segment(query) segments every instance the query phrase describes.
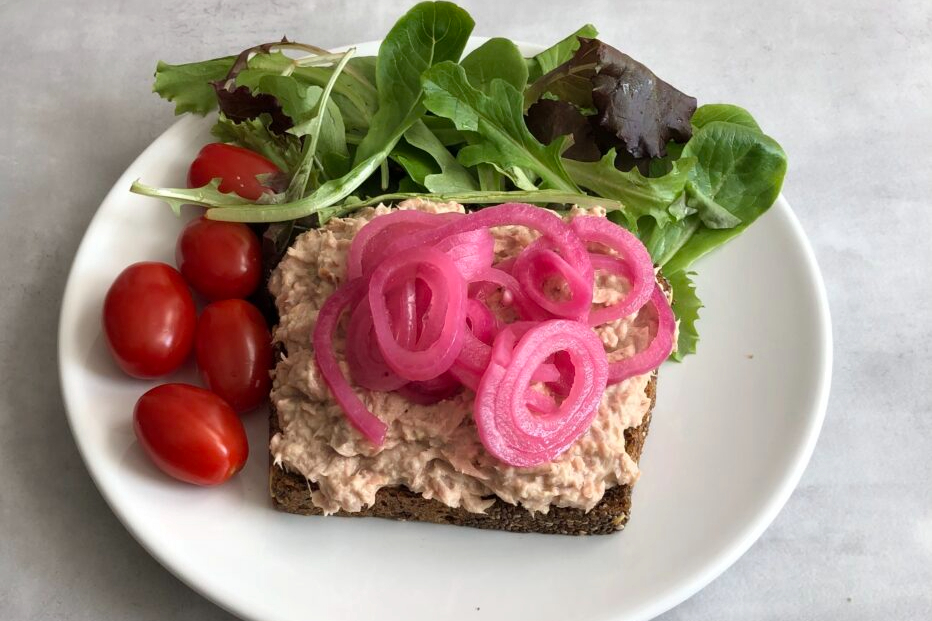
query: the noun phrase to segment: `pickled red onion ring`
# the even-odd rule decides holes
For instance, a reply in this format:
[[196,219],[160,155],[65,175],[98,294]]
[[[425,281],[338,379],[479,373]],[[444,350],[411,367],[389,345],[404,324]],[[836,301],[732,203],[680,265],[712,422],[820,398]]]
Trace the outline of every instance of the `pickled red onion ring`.
[[657,331],[647,348],[631,357],[609,363],[608,384],[615,384],[632,377],[646,373],[655,369],[669,357],[674,345],[673,338],[675,330],[675,317],[669,302],[659,285],[655,285],[649,303],[653,305],[657,314]]
[[[588,316],[588,322],[590,326],[597,326],[626,317],[638,311],[644,305],[631,287],[621,301],[614,304],[598,308],[591,309]],[[594,253],[590,255],[595,270],[602,271],[625,278],[630,284],[633,279],[633,271],[628,263],[616,257]]]
[[[507,464],[520,467],[529,467],[550,461],[567,449],[591,424],[606,386],[608,365],[601,341],[589,327],[579,322],[563,320],[549,320],[527,331],[508,356],[509,344],[515,337],[511,330],[503,330],[496,339],[490,364],[480,383],[474,406],[474,417],[482,443],[491,454]],[[557,351],[566,351],[572,360],[575,371],[569,393],[560,405],[550,412],[532,413],[527,404],[529,385],[534,369]]]
[[478,229],[446,237],[436,244],[435,248],[447,254],[451,257],[464,278],[468,281],[484,269],[491,267],[494,257],[494,238],[488,229]]
[[[333,338],[342,312],[350,310],[346,348],[347,363],[355,383],[371,390],[394,391],[413,403],[434,404],[453,395],[464,386],[476,391],[473,415],[483,443],[489,453],[514,466],[530,466],[552,460],[589,428],[605,386],[655,369],[672,351],[675,320],[667,300],[657,284],[648,252],[632,234],[600,217],[578,216],[568,225],[552,213],[528,205],[506,204],[469,214],[432,214],[416,211],[395,211],[374,219],[360,230],[349,249],[349,279],[321,308],[312,340],[320,373],[352,425],[377,446],[383,441],[387,426],[364,407],[344,376],[333,352]],[[655,308],[658,327],[647,348],[631,357],[610,363],[592,325],[627,317],[649,303]],[[543,235],[518,255],[494,265],[495,240],[489,228],[510,225],[530,227]],[[592,294],[595,269],[625,278],[632,286],[618,303],[593,309]],[[482,301],[492,290],[502,289],[502,305],[513,305],[521,320],[504,325]],[[561,279],[570,293],[567,301],[549,297],[545,288],[553,278]],[[614,254],[591,253],[587,242],[607,246]]]
[[355,280],[345,284],[326,300],[319,312],[312,338],[315,360],[325,383],[333,394],[350,423],[365,437],[375,445],[381,445],[387,430],[386,424],[368,410],[353,390],[344,376],[334,353],[333,340],[337,325],[344,310],[354,304],[365,295],[365,281]]
[[449,398],[460,392],[464,388],[458,380],[447,372],[437,377],[426,381],[410,382],[399,388],[395,392],[412,402],[421,405],[432,405]]
[[[556,253],[538,239],[519,254],[513,266],[512,273],[521,286],[527,297],[540,308],[557,317],[581,320],[587,317],[591,309],[592,291],[593,285],[591,281],[586,281],[581,274]],[[567,286],[570,296],[568,300],[554,300],[545,293],[544,288],[548,280],[557,275]]]
[[389,242],[397,237],[411,234],[415,232],[440,226],[464,214],[456,213],[433,214],[415,210],[396,210],[376,217],[366,224],[356,233],[350,246],[347,262],[347,278],[352,279],[357,278],[370,271],[384,258],[384,251]]
[[389,368],[375,343],[371,311],[367,299],[363,297],[351,314],[347,328],[346,359],[352,379],[359,385],[370,390],[383,391],[395,390],[406,384],[408,380],[402,378]]
[[403,249],[422,246],[431,246],[443,239],[463,232],[509,225],[524,226],[540,232],[546,237],[567,263],[571,265],[579,272],[582,279],[589,283],[588,294],[591,299],[591,286],[593,271],[585,245],[573,228],[552,212],[528,204],[518,203],[506,203],[476,211],[438,227],[417,232],[397,240],[390,245],[387,254],[392,254]]
[[503,295],[509,295],[511,304],[513,304],[521,316],[526,319],[544,319],[549,318],[547,313],[534,304],[525,294],[519,282],[512,275],[493,267],[489,267],[474,276],[469,282],[470,290],[475,290],[478,297],[482,297],[488,293],[488,288],[482,285],[496,285],[503,290]]
[[[387,365],[400,376],[409,380],[427,380],[438,376],[450,367],[462,348],[465,326],[466,284],[450,257],[434,248],[412,248],[386,258],[372,274],[369,280],[368,300],[371,308],[376,340]],[[423,320],[423,331],[417,349],[408,348],[399,343],[393,334],[391,317],[386,302],[386,296],[391,290],[415,279],[423,281],[431,290],[431,301]]]
[[[392,312],[392,331],[397,341],[404,347],[413,348],[418,339],[420,326],[418,308],[416,281],[407,281],[401,286],[389,293],[387,297],[387,304]],[[366,301],[366,307],[371,316],[371,309]]]
[[487,306],[476,299],[469,298],[466,304],[466,316],[467,326],[472,334],[482,342],[491,346],[495,336],[500,328],[498,320]]
[[577,216],[569,223],[582,240],[603,245],[617,252],[620,259],[627,263],[631,270],[629,281],[631,285],[626,301],[633,308],[632,313],[647,303],[656,284],[656,279],[651,258],[645,246],[632,233],[604,218],[596,216]]

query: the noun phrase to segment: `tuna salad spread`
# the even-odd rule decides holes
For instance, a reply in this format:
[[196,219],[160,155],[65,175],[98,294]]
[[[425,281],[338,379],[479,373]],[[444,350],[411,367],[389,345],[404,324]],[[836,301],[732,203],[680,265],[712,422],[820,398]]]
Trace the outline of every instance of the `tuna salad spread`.
[[[311,343],[318,310],[346,277],[347,253],[353,237],[371,218],[391,212],[387,206],[362,209],[355,217],[336,219],[299,237],[270,277],[269,285],[281,319],[272,337],[284,352],[273,373],[271,398],[281,431],[271,438],[270,448],[276,465],[299,473],[315,484],[311,492],[313,504],[329,514],[339,511],[355,512],[373,504],[380,488],[401,486],[447,505],[481,513],[495,502],[496,497],[534,512],[546,513],[551,506],[591,510],[610,487],[633,483],[639,476],[638,465],[626,454],[624,430],[640,425],[651,404],[645,391],[651,373],[639,374],[606,388],[591,426],[567,450],[548,463],[522,468],[506,465],[489,454],[481,443],[471,414],[474,392],[466,390],[434,405],[418,405],[393,392],[379,392],[353,387],[365,406],[388,426],[382,446],[374,446],[352,427],[322,380]],[[650,341],[653,319],[650,308],[596,328],[609,359],[633,355]],[[493,229],[496,262],[505,261],[532,242],[538,235],[525,227],[505,226]],[[624,294],[626,280],[597,271],[593,297],[595,305],[612,303]],[[466,211],[461,205],[412,199],[398,205],[402,209],[437,213]],[[332,343],[345,375],[345,316]],[[574,208],[570,215],[605,215],[600,208],[585,210]],[[506,313],[510,310],[500,301],[496,313]]]

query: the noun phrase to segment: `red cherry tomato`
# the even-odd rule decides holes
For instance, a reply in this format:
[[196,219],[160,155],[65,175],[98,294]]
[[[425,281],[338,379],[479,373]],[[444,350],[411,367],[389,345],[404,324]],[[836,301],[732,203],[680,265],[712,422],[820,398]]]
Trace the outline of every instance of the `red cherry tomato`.
[[178,239],[176,247],[176,265],[191,287],[211,301],[224,299],[248,297],[258,286],[261,276],[261,248],[259,240],[249,227],[241,223],[214,221],[199,216],[187,224]]
[[115,360],[124,372],[136,378],[152,378],[164,375],[177,369],[189,355],[194,341],[196,321],[196,308],[186,283],[178,271],[165,263],[143,262],[128,266],[112,284],[104,301],[102,319],[103,330],[110,350]]
[[145,451],[160,469],[171,476],[185,482],[200,485],[216,485],[224,482],[241,470],[248,456],[248,443],[243,424],[230,406],[214,393],[191,385],[172,383],[158,386],[148,391],[138,400],[134,410],[134,428],[136,436]]
[[237,146],[220,143],[212,143],[203,147],[190,167],[188,175],[188,187],[194,188],[206,185],[213,179],[218,178],[222,179],[218,190],[226,193],[235,192],[243,198],[254,201],[259,199],[264,192],[272,191],[257,180],[256,175],[281,172],[275,164],[255,152]]
[[267,400],[271,384],[269,372],[273,361],[270,333],[260,312],[251,304],[242,300],[232,299],[212,303],[204,309],[198,323],[195,346],[196,358],[202,379],[207,387],[225,400],[239,413],[254,408]]

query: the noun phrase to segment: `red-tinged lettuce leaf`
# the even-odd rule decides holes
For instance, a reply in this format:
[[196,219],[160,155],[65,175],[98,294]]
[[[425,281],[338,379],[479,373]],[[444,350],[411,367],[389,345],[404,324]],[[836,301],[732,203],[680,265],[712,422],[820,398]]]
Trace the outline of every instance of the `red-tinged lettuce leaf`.
[[278,100],[273,94],[255,92],[246,86],[237,86],[236,78],[239,73],[247,68],[250,57],[254,54],[271,54],[275,46],[291,44],[285,36],[278,42],[260,44],[243,50],[235,59],[224,78],[211,82],[216,95],[219,109],[228,118],[237,123],[254,119],[263,114],[268,114],[272,120],[268,128],[277,133],[283,133],[294,125],[294,121],[284,112]]
[[580,47],[571,59],[534,82],[526,91],[526,98],[534,102],[547,92],[581,109],[595,107],[598,127],[603,130],[626,152],[634,159],[665,156],[668,141],[685,142],[693,135],[690,120],[696,108],[696,99],[686,95],[659,78],[645,66],[618,50],[596,39],[580,38]]
[[659,78],[645,66],[614,48],[592,39],[582,41],[577,55],[596,56],[598,69],[593,79],[592,100],[598,112],[600,126],[614,134],[624,145],[626,151],[636,158],[664,156],[667,141],[685,142],[692,136],[690,120],[697,107],[696,99],[686,95]]
[[537,140],[543,144],[549,144],[561,136],[572,135],[572,143],[562,155],[569,159],[584,161],[598,161],[602,155],[589,117],[584,116],[574,105],[561,101],[549,99],[541,99],[528,109],[525,120],[528,128]]
[[249,88],[242,86],[237,87],[228,80],[213,82],[220,111],[228,118],[235,122],[239,123],[257,118],[263,114],[268,114],[271,119],[269,130],[281,134],[293,126],[293,120],[285,114],[277,98],[269,94],[253,93]]
[[[623,148],[619,140],[599,125],[598,117],[594,115],[587,116],[582,114],[576,106],[562,101],[550,99],[541,99],[529,108],[525,118],[526,124],[533,135],[543,144],[548,144],[562,136],[571,136],[571,144],[562,154],[564,158],[586,162],[593,162],[601,160],[603,156],[613,150],[617,152],[614,163],[616,168],[626,172],[636,168],[645,176],[649,175],[652,161],[659,161],[648,157],[635,158]],[[652,176],[661,176],[670,170],[669,162],[667,168]]]

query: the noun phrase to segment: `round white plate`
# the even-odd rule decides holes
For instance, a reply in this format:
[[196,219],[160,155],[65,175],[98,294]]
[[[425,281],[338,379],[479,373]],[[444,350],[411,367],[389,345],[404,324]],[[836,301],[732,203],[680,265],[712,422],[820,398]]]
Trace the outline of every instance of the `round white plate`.
[[[127,264],[143,260],[173,261],[174,241],[183,224],[163,203],[128,193],[130,182],[139,177],[151,184],[179,186],[198,148],[210,140],[209,121],[187,117],[168,129],[128,168],[100,206],[74,260],[61,311],[59,352],[61,381],[73,434],[93,479],[119,519],[155,558],[197,591],[241,617],[258,621],[369,619],[416,621],[441,619],[640,620],[655,616],[689,597],[731,565],[766,529],[795,487],[817,440],[827,402],[832,356],[829,313],[819,270],[801,227],[783,197],[756,225],[698,265],[697,287],[703,302],[700,353],[681,364],[666,363],[661,370],[657,402],[627,529],[611,536],[585,538],[513,534],[425,524],[287,515],[273,510],[268,497],[267,414],[255,411],[246,418],[252,454],[244,471],[223,487],[204,489],[177,483],[155,470],[135,442],[130,418],[136,398],[156,383],[127,379],[110,360],[99,327],[102,300],[110,283]],[[376,54],[377,42],[357,46],[359,54]],[[195,379],[190,367],[173,379]]]

